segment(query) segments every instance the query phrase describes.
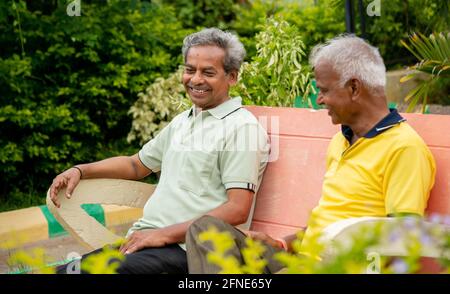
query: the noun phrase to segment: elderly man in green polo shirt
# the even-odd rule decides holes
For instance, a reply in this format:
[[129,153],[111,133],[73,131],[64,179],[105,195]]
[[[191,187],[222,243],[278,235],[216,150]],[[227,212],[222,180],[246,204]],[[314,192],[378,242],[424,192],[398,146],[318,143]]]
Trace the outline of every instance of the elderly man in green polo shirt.
[[[61,173],[53,181],[51,188],[51,197],[56,206],[60,207],[56,195],[61,188],[67,187],[67,197],[71,198],[71,193],[81,179],[100,178],[140,179],[154,172],[161,172],[160,180],[154,193],[144,207],[143,217],[132,226],[127,234],[127,242],[120,247],[120,251],[125,255],[125,259],[118,268],[118,273],[187,273],[187,259],[184,244],[185,234],[190,224],[196,219],[204,215],[210,215],[233,225],[250,224],[255,195],[267,163],[269,147],[267,134],[252,114],[242,107],[240,97],[230,98],[228,89],[237,82],[238,72],[245,55],[245,48],[235,35],[211,27],[185,37],[182,50],[185,66],[182,82],[193,103],[192,108],[178,115],[153,139],[143,146],[137,154],[130,156],[119,156],[88,164],[80,164]],[[67,264],[58,268],[59,273],[67,272]],[[82,257],[81,262],[89,255],[96,254],[101,248]]]
[[[421,138],[407,123],[395,109],[388,109],[385,93],[386,71],[383,60],[377,49],[356,36],[348,35],[335,38],[314,48],[310,58],[319,90],[318,103],[325,106],[333,124],[342,124],[342,130],[333,137],[330,143],[326,157],[326,170],[322,187],[322,193],[318,206],[313,209],[302,242],[303,254],[310,254],[306,250],[327,227],[344,219],[363,217],[382,217],[409,214],[423,216],[435,176],[435,163],[432,154]],[[224,231],[228,231],[233,235],[236,245],[232,253],[242,261],[241,252],[237,249],[244,246],[244,233],[225,223],[211,216],[205,216],[195,222],[188,231],[187,240],[189,271],[193,273],[216,273],[221,269],[208,263],[207,254],[212,248],[198,241],[198,234],[213,225]],[[265,272],[277,272],[281,266],[271,258],[275,252],[282,249],[290,250],[295,234],[276,240],[264,233],[246,231],[246,235],[263,241],[266,246],[265,256],[270,262]]]

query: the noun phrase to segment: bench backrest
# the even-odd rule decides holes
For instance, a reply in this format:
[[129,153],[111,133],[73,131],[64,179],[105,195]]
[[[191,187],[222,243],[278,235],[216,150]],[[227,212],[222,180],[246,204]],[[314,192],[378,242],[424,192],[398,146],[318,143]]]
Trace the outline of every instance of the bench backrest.
[[[300,227],[305,227],[311,211],[318,203],[321,194],[322,182],[325,171],[325,155],[330,140],[335,133],[339,131],[341,127],[331,124],[331,120],[326,111],[314,111],[309,109],[250,106],[246,108],[253,113],[266,127],[272,142],[272,146],[279,146],[278,150],[272,149],[279,154],[271,154],[278,159],[269,163],[265,172],[263,180],[257,196],[255,209],[251,229],[265,232],[275,237],[279,237],[296,232]],[[442,115],[402,114],[413,128],[419,133],[431,150],[436,160],[437,172],[435,184],[428,203],[427,214],[450,214],[450,116]]]

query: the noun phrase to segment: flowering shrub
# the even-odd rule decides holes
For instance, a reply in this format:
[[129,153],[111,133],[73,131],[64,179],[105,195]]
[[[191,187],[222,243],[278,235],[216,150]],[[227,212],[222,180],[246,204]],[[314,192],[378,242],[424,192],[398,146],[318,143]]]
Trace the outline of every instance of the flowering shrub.
[[176,115],[190,106],[190,101],[181,82],[183,69],[180,67],[177,71],[173,73],[166,78],[157,78],[153,84],[146,88],[145,92],[138,94],[139,98],[130,109],[129,112],[133,117],[132,126],[127,138],[128,141],[138,140],[142,144],[152,138],[173,119]]

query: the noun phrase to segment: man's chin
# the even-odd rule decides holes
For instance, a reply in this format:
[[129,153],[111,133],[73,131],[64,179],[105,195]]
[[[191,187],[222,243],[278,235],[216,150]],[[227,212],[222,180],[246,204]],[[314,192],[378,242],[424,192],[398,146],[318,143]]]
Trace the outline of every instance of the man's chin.
[[337,125],[341,123],[337,120],[332,118],[331,120],[333,125]]
[[203,98],[199,98],[191,96],[190,95],[190,99],[193,104],[199,108],[204,108],[206,105],[207,99],[202,97]]
[[336,117],[332,115],[330,115],[331,120],[332,124],[336,125],[341,124],[341,121]]

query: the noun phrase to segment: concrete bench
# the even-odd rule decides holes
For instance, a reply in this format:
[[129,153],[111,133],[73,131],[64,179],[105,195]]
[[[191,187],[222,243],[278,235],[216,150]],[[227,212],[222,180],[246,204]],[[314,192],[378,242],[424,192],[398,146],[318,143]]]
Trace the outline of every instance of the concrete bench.
[[[278,158],[268,164],[257,198],[251,229],[265,232],[274,237],[279,237],[293,233],[306,226],[310,212],[318,203],[321,193],[322,180],[325,172],[325,156],[328,144],[333,135],[339,131],[339,126],[332,125],[326,111],[315,111],[307,109],[251,106],[247,107],[266,126],[273,145],[278,145],[279,149],[273,149],[271,156]],[[116,241],[119,237],[106,229],[83,211],[79,206],[84,203],[95,203],[124,205],[132,207],[142,207],[153,192],[155,186],[133,181],[106,179],[82,180],[69,201],[63,196],[64,190],[59,193],[61,208],[57,209],[47,195],[47,205],[61,225],[81,243],[89,249],[94,249]],[[403,115],[422,137],[430,148],[436,160],[437,168],[436,180],[426,211],[428,215],[434,213],[444,215],[450,215],[450,136],[446,135],[450,126],[450,116],[438,115],[406,114]],[[373,222],[373,219],[362,219],[362,223]],[[427,255],[435,258],[437,253],[433,252]],[[343,232],[348,226],[340,227],[339,232]]]

